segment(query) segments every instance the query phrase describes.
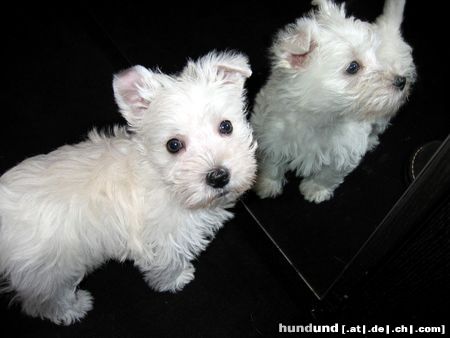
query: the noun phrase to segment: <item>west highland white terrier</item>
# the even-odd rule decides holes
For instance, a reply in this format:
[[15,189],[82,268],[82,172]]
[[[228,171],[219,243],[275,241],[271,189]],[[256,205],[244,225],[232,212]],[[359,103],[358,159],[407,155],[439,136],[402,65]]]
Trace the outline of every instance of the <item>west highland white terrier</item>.
[[291,170],[303,179],[300,185],[300,190],[306,200],[319,203],[332,197],[334,191],[343,181],[344,177],[358,165],[364,154],[378,145],[378,135],[386,129],[390,120],[406,100],[416,76],[411,47],[402,39],[400,28],[403,18],[405,0],[386,0],[383,12],[374,23],[363,22],[353,17],[347,17],[344,5],[339,5],[327,0],[316,0],[311,3],[318,6],[316,10],[288,25],[278,33],[271,49],[272,69],[267,83],[257,95],[251,120],[258,143],[259,172],[255,190],[261,198],[277,196],[281,193],[285,182],[285,172]]
[[216,232],[233,215],[225,209],[232,207],[238,197],[252,186],[256,169],[255,149],[250,126],[245,117],[246,105],[244,83],[251,73],[247,58],[240,54],[231,52],[221,53],[213,52],[195,61],[190,61],[180,74],[171,76],[137,66],[115,75],[113,83],[115,98],[122,114],[128,122],[130,131],[116,126],[112,135],[91,131],[87,141],[72,146],[66,145],[48,154],[29,158],[7,172],[0,179],[0,271],[5,281],[3,291],[14,291],[25,313],[34,317],[46,318],[57,324],[68,325],[82,318],[92,307],[92,298],[89,292],[76,288],[87,273],[109,259],[123,260],[131,259],[142,272],[149,286],[158,291],[178,291],[194,278],[194,268],[191,262],[208,244]]

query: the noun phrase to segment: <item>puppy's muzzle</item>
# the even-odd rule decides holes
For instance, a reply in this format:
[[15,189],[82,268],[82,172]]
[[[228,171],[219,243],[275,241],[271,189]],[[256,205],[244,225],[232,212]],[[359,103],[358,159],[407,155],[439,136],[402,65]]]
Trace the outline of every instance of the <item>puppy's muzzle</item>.
[[217,167],[207,173],[206,178],[206,183],[210,186],[214,188],[222,188],[226,186],[229,183],[230,179],[230,174],[229,170],[223,167]]

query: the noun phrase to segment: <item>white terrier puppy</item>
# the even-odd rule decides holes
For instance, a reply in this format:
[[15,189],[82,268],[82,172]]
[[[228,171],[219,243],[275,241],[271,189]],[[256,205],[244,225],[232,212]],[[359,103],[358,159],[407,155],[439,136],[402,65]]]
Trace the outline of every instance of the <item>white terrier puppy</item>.
[[400,30],[405,0],[386,0],[383,12],[373,24],[365,22],[346,16],[344,5],[339,5],[327,0],[314,0],[312,5],[318,5],[318,9],[290,24],[279,32],[271,49],[272,69],[268,82],[257,95],[251,120],[258,143],[258,151],[260,163],[256,191],[261,198],[274,197],[281,193],[285,180],[285,172],[291,170],[303,179],[300,185],[300,190],[306,200],[319,203],[330,198],[336,188],[359,163],[364,154],[378,145],[378,135],[385,130],[391,118],[405,101],[416,76],[411,47],[403,41]]
[[252,186],[256,169],[255,149],[250,126],[244,114],[246,108],[244,82],[251,74],[247,58],[239,53],[211,53],[195,62],[190,61],[179,75],[171,76],[137,66],[115,75],[113,85],[116,101],[131,130],[116,127],[111,137],[92,130],[87,141],[73,146],[66,145],[48,154],[27,159],[0,177],[0,271],[6,282],[3,291],[15,291],[25,313],[34,317],[46,318],[57,324],[70,324],[82,318],[93,307],[90,293],[76,288],[87,273],[109,259],[133,260],[153,290],[174,292],[181,289],[194,278],[194,268],[190,261],[206,248],[216,231],[233,215],[225,209],[233,206],[237,198]]

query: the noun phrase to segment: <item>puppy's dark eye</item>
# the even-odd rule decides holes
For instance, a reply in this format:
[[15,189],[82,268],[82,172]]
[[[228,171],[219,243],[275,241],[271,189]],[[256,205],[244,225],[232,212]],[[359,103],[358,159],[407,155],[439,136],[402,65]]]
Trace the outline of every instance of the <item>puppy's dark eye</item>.
[[233,129],[232,123],[228,120],[225,120],[221,122],[219,126],[219,131],[222,135],[223,134],[227,135],[232,133]]
[[167,150],[171,153],[176,153],[182,149],[183,147],[183,143],[179,139],[173,138],[168,141],[166,145]]
[[346,70],[347,73],[353,75],[355,74],[359,71],[360,67],[359,63],[356,61],[352,61],[348,66]]

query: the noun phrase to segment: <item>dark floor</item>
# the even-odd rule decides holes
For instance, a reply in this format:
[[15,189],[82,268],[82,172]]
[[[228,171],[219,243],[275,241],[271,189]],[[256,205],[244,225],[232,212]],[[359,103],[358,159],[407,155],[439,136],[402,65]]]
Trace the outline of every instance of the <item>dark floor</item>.
[[[212,50],[236,49],[248,54],[254,72],[247,84],[250,104],[268,74],[266,50],[275,31],[310,9],[309,1],[267,5],[252,1],[245,4],[211,4],[206,8],[197,4],[185,10],[172,3],[163,8],[143,7],[131,4],[56,8],[22,8],[8,12],[12,23],[2,23],[4,59],[3,79],[7,82],[1,94],[3,99],[2,130],[0,134],[0,174],[27,157],[52,150],[61,145],[80,141],[93,126],[107,126],[124,122],[117,112],[111,89],[112,74],[133,64],[159,68],[168,73],[179,71],[188,57],[195,58]],[[22,316],[16,308],[7,309],[7,298],[0,298],[0,331],[6,328],[16,331],[13,336],[48,337],[58,336],[89,337],[179,336],[188,337],[272,336],[278,331],[278,323],[307,324],[314,320],[311,310],[316,302],[314,294],[298,276],[243,206],[239,204],[236,209],[236,217],[221,230],[206,252],[201,255],[195,265],[197,269],[195,280],[180,294],[162,294],[151,291],[131,263],[121,264],[110,262],[83,281],[84,287],[92,292],[95,298],[94,309],[82,323],[66,329]],[[322,295],[407,187],[404,177],[405,164],[415,147],[433,139],[443,139],[449,132],[450,120],[444,107],[449,56],[447,50],[437,51],[436,40],[443,22],[433,15],[424,16],[424,4],[408,1],[404,33],[413,48],[420,79],[410,100],[381,139],[381,144],[339,188],[333,200],[318,206],[305,202],[298,193],[298,179],[291,177],[283,196],[277,199],[260,201],[252,192],[245,197],[244,202],[317,295]],[[350,0],[349,8],[359,16],[372,20],[380,12],[383,1]]]

